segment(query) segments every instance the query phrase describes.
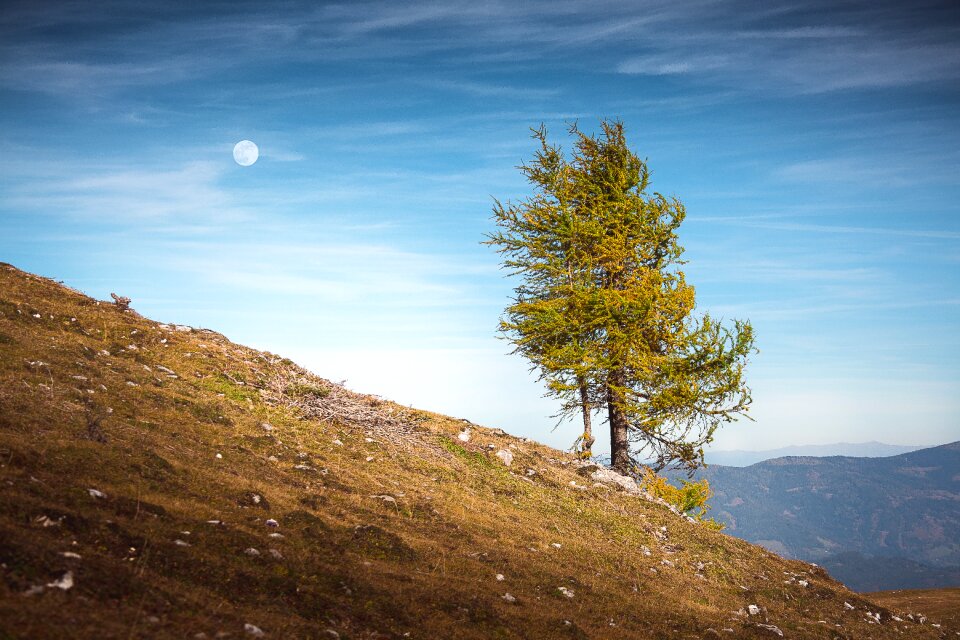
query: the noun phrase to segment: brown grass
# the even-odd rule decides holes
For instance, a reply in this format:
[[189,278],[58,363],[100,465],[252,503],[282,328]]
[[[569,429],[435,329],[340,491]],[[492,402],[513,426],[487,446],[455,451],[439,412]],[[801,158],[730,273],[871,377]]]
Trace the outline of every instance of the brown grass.
[[882,591],[864,594],[870,599],[892,610],[902,612],[904,617],[910,611],[930,618],[932,622],[955,628],[960,628],[960,587],[954,588]]
[[[474,425],[469,443],[456,439],[464,422],[347,391],[277,356],[248,349],[206,330],[178,331],[0,263],[0,638],[136,638],[247,637],[244,624],[256,625],[270,638],[776,638],[759,624],[777,625],[786,638],[939,638],[944,631],[912,622],[894,622],[887,610],[850,591],[812,565],[782,559],[742,541],[683,520],[661,506],[591,483],[576,473],[572,457],[547,447]],[[60,579],[69,570],[75,586],[31,591]],[[514,452],[514,464],[507,469],[493,454],[502,447]],[[756,617],[739,613],[752,603],[762,608]],[[868,623],[866,612],[879,613],[881,624]]]

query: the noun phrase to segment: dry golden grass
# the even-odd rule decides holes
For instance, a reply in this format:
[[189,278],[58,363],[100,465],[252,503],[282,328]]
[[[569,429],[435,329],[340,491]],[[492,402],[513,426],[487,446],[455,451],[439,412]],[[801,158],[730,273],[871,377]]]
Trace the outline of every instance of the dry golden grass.
[[[660,506],[578,476],[572,456],[474,424],[469,443],[457,439],[464,422],[347,392],[277,356],[235,345],[215,332],[169,328],[0,263],[0,638],[131,638],[254,637],[243,626],[252,624],[270,638],[775,638],[774,625],[788,638],[940,638],[946,630],[892,619],[887,610],[844,588],[815,566],[779,558],[757,547],[686,521]],[[506,468],[493,453],[502,448],[514,453],[513,465]],[[68,591],[51,586],[69,571],[74,584]],[[752,604],[762,609],[758,616],[739,612]],[[868,622],[867,612],[879,614],[880,624]]]
[[940,623],[955,628],[960,628],[960,587],[954,588],[903,590],[895,590],[869,593],[864,595],[873,601],[895,611],[908,612],[915,612],[928,617],[935,623]]

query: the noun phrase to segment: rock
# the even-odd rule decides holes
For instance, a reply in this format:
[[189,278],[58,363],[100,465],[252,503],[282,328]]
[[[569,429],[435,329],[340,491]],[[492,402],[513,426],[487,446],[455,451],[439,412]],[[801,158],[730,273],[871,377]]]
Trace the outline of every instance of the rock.
[[48,583],[46,586],[50,588],[57,588],[65,591],[71,589],[74,585],[73,575],[71,571],[66,571],[58,580]]
[[187,542],[180,539],[177,539],[173,541],[175,545],[183,547],[187,547],[192,546]]
[[249,623],[244,623],[244,631],[248,634],[254,637],[262,637],[266,634],[258,627],[254,625]]
[[60,555],[66,558],[75,559],[81,559],[80,555],[74,552],[70,552],[68,551],[66,552],[61,552]]
[[458,439],[463,442],[469,442],[471,437],[471,429],[465,429],[458,434]]
[[495,455],[502,461],[505,466],[511,466],[514,457],[511,451],[504,449],[498,450]]
[[509,593],[505,593],[501,598],[508,603],[512,604],[516,602],[516,597]]
[[334,439],[332,442],[334,445],[339,446],[344,446],[342,441],[338,439]]
[[244,554],[249,556],[252,557],[258,557],[261,555],[259,551],[255,548],[250,548],[244,549]]
[[551,547],[558,549],[559,549],[563,546],[559,543],[558,543],[554,542],[556,543],[551,543]]
[[854,610],[855,608],[854,606],[849,603],[845,601],[844,604],[844,609],[847,610]]
[[757,624],[756,627],[760,629],[770,632],[770,634],[779,637],[784,637],[783,633],[777,626],[768,624]]
[[221,453],[217,453],[215,456],[216,459],[223,459],[223,457]]
[[99,499],[106,498],[106,495],[102,492],[96,489],[90,488],[92,489],[88,489],[88,492],[91,497],[97,498]]
[[381,500],[386,503],[391,503],[396,504],[396,499],[392,496],[384,494],[385,495],[372,495],[369,497]]
[[566,597],[571,599],[574,598],[575,592],[572,590],[564,586],[558,586],[557,589],[559,593]]
[[759,615],[761,610],[758,606],[754,604],[750,604],[747,608],[748,613],[752,616],[755,615]]
[[279,527],[279,523],[274,519],[268,519],[265,523],[266,526],[271,527]]
[[277,560],[282,560],[284,557],[280,551],[273,548],[268,549],[268,554],[273,558]]
[[502,574],[498,573],[495,577],[497,581],[503,581],[505,580],[505,576]]
[[273,431],[274,427],[270,424],[266,422],[262,423],[261,422],[261,427],[264,431],[269,432]]

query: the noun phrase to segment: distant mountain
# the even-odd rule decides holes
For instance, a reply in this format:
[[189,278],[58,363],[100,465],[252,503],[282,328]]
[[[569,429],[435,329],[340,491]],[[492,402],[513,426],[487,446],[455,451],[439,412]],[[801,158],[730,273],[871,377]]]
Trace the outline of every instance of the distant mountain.
[[790,446],[777,449],[757,451],[749,450],[729,450],[707,451],[704,458],[707,463],[727,466],[744,467],[769,459],[790,456],[810,456],[819,457],[834,456],[867,457],[871,458],[893,456],[918,450],[924,447],[919,446],[893,445],[874,441],[863,443],[840,443],[821,445],[808,445]]
[[786,556],[819,563],[856,590],[869,590],[949,586],[960,586],[960,442],[889,457],[874,458],[836,457],[786,457],[769,460],[743,468],[714,465],[698,472],[697,477],[708,479],[714,492],[712,516],[727,525],[726,532]]

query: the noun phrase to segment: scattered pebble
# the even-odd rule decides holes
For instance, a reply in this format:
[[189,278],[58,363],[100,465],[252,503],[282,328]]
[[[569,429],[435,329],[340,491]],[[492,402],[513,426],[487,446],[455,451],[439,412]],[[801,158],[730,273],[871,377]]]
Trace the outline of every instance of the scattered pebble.
[[505,576],[502,574],[499,573],[495,576],[497,581],[503,581],[505,580]]
[[244,554],[245,554],[252,557],[257,557],[261,555],[259,551],[255,548],[251,547],[244,550]]
[[458,434],[458,439],[463,442],[469,442],[471,437],[471,433],[470,429],[465,429]]
[[757,615],[760,613],[760,609],[757,605],[751,604],[747,608],[749,615]]
[[509,593],[505,593],[501,598],[508,603],[512,604],[516,602],[516,597]]
[[217,453],[215,456],[216,459],[223,459],[223,457],[221,453]]
[[563,546],[559,543],[553,542],[555,543],[551,543],[551,547],[558,549],[559,549]]
[[244,631],[248,634],[255,637],[262,637],[266,634],[258,627],[254,625],[249,623],[244,623]]
[[500,459],[504,465],[509,467],[512,463],[514,458],[513,453],[506,449],[502,449],[496,452],[496,457]]
[[74,552],[67,551],[65,552],[61,552],[60,555],[66,558],[77,559],[81,559],[81,555]]
[[67,571],[56,581],[48,583],[46,586],[50,588],[58,588],[65,591],[71,589],[74,585],[73,575],[71,571]]
[[564,586],[559,586],[557,589],[562,595],[568,598],[573,598],[575,594],[574,591]]
[[334,439],[336,440],[333,440],[333,444],[339,446],[344,446],[342,441],[338,439]]
[[91,488],[87,490],[89,491],[88,492],[91,497],[98,498],[105,498],[106,496],[104,493],[96,489]]
[[187,547],[191,546],[190,543],[180,539],[176,539],[175,538],[174,543],[176,546]]
[[279,523],[274,519],[270,519],[266,520],[265,525],[269,527],[279,527]]

